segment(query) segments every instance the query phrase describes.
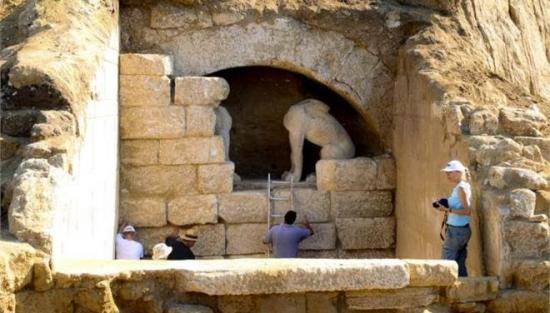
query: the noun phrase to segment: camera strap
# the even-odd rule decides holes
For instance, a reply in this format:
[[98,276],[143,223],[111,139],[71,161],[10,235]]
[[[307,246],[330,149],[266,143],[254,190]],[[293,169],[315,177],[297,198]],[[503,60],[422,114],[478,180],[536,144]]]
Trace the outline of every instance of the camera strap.
[[441,226],[440,233],[440,237],[443,242],[445,240],[445,238],[447,227],[448,211],[445,211],[445,213]]

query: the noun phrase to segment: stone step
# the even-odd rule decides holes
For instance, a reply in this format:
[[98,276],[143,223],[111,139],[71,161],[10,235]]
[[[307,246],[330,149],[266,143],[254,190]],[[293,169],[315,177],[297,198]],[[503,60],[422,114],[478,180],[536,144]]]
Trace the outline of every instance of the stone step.
[[438,300],[438,294],[436,290],[432,288],[425,288],[419,287],[417,288],[406,288],[395,290],[370,290],[346,292],[346,304],[349,309],[354,310],[368,310],[391,309],[404,309],[430,305]]
[[519,260],[514,263],[513,278],[515,287],[518,289],[535,290],[542,290],[547,289],[550,285],[550,261],[543,259],[533,259],[529,260]]
[[169,307],[166,312],[169,313],[213,313],[212,309],[208,307],[200,305],[181,304],[177,304]]
[[447,288],[445,293],[447,300],[451,303],[462,303],[484,301],[495,299],[497,295],[499,282],[497,277],[460,277],[453,285]]
[[523,313],[548,312],[549,308],[548,293],[547,291],[535,291],[513,290],[501,290],[499,293],[497,298],[488,302],[487,305],[487,312],[494,313]]

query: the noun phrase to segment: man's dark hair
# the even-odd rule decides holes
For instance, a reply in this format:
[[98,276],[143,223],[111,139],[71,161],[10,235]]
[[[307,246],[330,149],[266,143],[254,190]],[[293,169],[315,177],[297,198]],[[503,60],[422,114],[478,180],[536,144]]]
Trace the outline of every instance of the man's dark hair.
[[297,215],[298,214],[294,211],[292,210],[288,210],[284,217],[285,224],[289,224],[290,225],[294,223],[296,219]]

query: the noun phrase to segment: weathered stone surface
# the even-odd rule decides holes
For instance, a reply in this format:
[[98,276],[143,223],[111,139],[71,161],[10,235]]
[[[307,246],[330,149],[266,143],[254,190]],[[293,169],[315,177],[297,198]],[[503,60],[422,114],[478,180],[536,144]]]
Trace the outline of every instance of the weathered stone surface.
[[468,313],[484,313],[486,310],[486,305],[483,303],[470,302],[468,303],[453,303],[451,306],[451,312]]
[[198,256],[221,256],[226,254],[226,233],[224,224],[208,224],[206,225],[201,225],[195,226],[196,231],[199,238],[195,244],[192,249],[194,253]]
[[492,186],[500,189],[507,188],[524,188],[536,190],[539,189],[546,189],[548,185],[547,181],[540,175],[528,169],[499,167],[500,166],[492,166],[489,172],[489,182]]
[[256,222],[261,223],[266,221],[267,217],[267,194],[263,191],[244,191],[240,192],[236,192],[219,195],[219,216],[227,223],[252,223]]
[[176,105],[193,106],[205,106],[214,107],[218,105],[222,100],[226,99],[229,93],[229,85],[225,79],[218,77],[197,77],[189,76],[187,77],[177,77],[175,80],[175,97],[174,101]]
[[381,155],[383,156],[378,156],[374,158],[377,167],[376,186],[376,190],[390,190],[395,189],[396,183],[396,175],[395,160],[388,155]]
[[334,224],[330,223],[320,223],[318,224],[311,224],[312,229],[313,227],[314,234],[300,243],[299,248],[305,250],[330,250],[336,248],[336,229]]
[[382,259],[395,258],[395,249],[371,249],[353,250],[349,250],[339,249],[337,257],[341,259]]
[[256,313],[256,306],[255,297],[251,296],[219,296],[218,299],[218,308],[221,313]]
[[500,123],[500,127],[504,133],[517,136],[542,136],[541,130],[547,127],[547,119],[539,110],[531,109],[527,109],[508,107],[506,107],[501,109],[499,117]]
[[[298,214],[297,221],[301,221],[306,215],[309,222],[316,223],[328,222],[330,219],[330,197],[329,193],[315,190],[316,189],[296,188],[294,190],[294,209]],[[285,201],[279,201],[273,202],[273,210],[275,214],[283,215],[290,209],[290,200]],[[290,198],[290,191],[286,189],[277,189],[272,192],[274,197],[285,198]],[[275,218],[276,223],[283,221],[283,218]]]
[[120,147],[120,162],[124,164],[135,165],[153,165],[159,163],[158,157],[159,153],[159,140],[122,140]]
[[548,293],[544,291],[534,291],[509,290],[505,291],[501,291],[496,299],[488,302],[487,307],[487,312],[494,313],[521,313],[544,312],[548,312],[549,308]]
[[386,218],[340,218],[336,219],[336,226],[339,240],[343,249],[373,249],[388,248],[392,247],[395,241],[395,219],[391,217]]
[[548,288],[550,284],[550,261],[546,260],[524,260],[515,262],[514,271],[514,275],[513,277],[515,286],[520,289],[537,290],[543,290]]
[[550,191],[548,191],[538,190],[536,193],[537,197],[535,211],[538,214],[545,214],[550,217]]
[[49,259],[45,258],[38,261],[34,264],[33,271],[33,286],[35,290],[40,291],[45,291],[51,289],[54,285],[52,273],[50,266]]
[[0,310],[1,312],[10,313],[15,313],[16,305],[16,303],[15,294],[11,293],[7,293],[9,294],[4,294],[0,295]]
[[197,224],[216,223],[217,219],[218,205],[216,195],[197,195],[195,196],[190,196],[180,197],[170,200],[168,204],[167,218],[169,223],[176,225],[190,225]]
[[438,300],[438,294],[433,288],[405,288],[398,290],[378,290],[352,291],[346,292],[346,301],[347,307],[353,310],[395,309],[400,309],[411,308],[430,305]]
[[184,108],[173,106],[168,106],[164,107],[141,107],[121,108],[120,123],[120,135],[122,139],[171,139],[181,137],[185,135],[185,112]]
[[179,305],[173,305],[169,307],[166,313],[213,313],[214,311],[210,308],[205,306],[199,305],[177,304]]
[[[170,105],[170,79],[162,76],[146,76],[140,75],[136,76],[130,75],[119,75],[119,102],[122,107],[141,106],[151,107],[158,106],[166,106]],[[146,115],[141,117],[146,119]]]
[[513,256],[520,258],[532,258],[530,257],[539,258],[548,253],[550,249],[550,231],[547,223],[535,223],[520,221],[508,221],[504,226],[505,235],[506,241],[510,244]]
[[75,307],[74,300],[74,290],[70,289],[54,289],[48,292],[38,292],[30,290],[26,290],[15,294],[16,312],[69,312],[73,311]]
[[3,161],[11,158],[15,156],[17,152],[17,151],[22,143],[18,138],[13,137],[2,134],[1,136],[0,134],[0,161]]
[[152,254],[152,250],[153,246],[159,243],[164,243],[167,236],[172,235],[173,231],[171,227],[166,226],[164,227],[154,227],[140,228],[136,228],[137,239],[143,246],[144,250],[144,254],[151,256]]
[[244,258],[253,259],[261,259],[266,258],[268,257],[267,253],[262,253],[260,254],[255,254],[237,255],[229,255],[225,258],[230,259],[240,259]]
[[195,167],[190,165],[179,165],[175,166],[155,166],[129,167],[121,169],[121,188],[137,194],[166,195],[188,195],[197,194],[197,176]]
[[466,302],[485,301],[495,299],[499,288],[498,277],[460,277],[453,285],[447,288],[446,293],[446,298],[451,302],[460,302],[464,303]]
[[530,218],[534,213],[536,201],[536,194],[532,191],[528,189],[515,189],[510,194],[510,216],[517,217]]
[[216,120],[216,114],[212,108],[197,106],[190,106],[186,108],[187,121],[186,126],[186,135],[192,137],[197,137],[210,136],[214,135]]
[[120,75],[142,75],[159,76],[172,75],[173,65],[172,57],[167,55],[151,54],[124,53],[119,55],[119,71]]
[[306,296],[307,313],[338,313],[338,293],[307,293]]
[[337,259],[338,257],[338,251],[334,249],[330,250],[299,250],[298,253],[298,258],[305,258],[324,259]]
[[224,163],[224,149],[222,137],[217,136],[215,137],[195,137],[175,139],[160,140],[159,159],[161,164],[197,164],[220,163]]
[[458,274],[458,268],[456,262],[444,260],[423,260],[405,259],[409,271],[410,279],[409,286],[419,287],[438,286],[450,286],[456,281]]
[[332,215],[337,218],[350,218],[385,217],[391,215],[393,210],[392,193],[387,191],[349,191],[347,192],[331,192],[331,207]]
[[227,254],[249,254],[264,253],[267,249],[267,245],[264,245],[262,241],[266,231],[266,223],[262,224],[231,224],[227,225],[226,237],[227,241]]
[[[191,27],[202,28],[212,26],[212,19],[209,13],[203,10],[190,6],[186,6],[170,3],[160,3],[153,6],[151,10],[151,15],[150,26],[155,29],[167,29],[181,27]],[[182,4],[187,4],[184,0]]]
[[27,244],[4,241],[0,241],[0,288],[6,293],[12,293],[21,289],[31,283],[33,272],[33,267],[35,263],[39,261],[35,251],[31,246]]
[[471,135],[479,135],[486,134],[491,135],[496,133],[498,129],[498,118],[496,114],[489,110],[483,108],[473,111],[469,118],[469,129]]
[[306,313],[306,300],[304,294],[284,294],[282,295],[270,295],[259,298],[257,302],[258,304],[258,312],[263,313],[281,312],[296,313]]
[[214,164],[202,165],[198,166],[198,187],[199,191],[203,194],[228,193],[232,192],[233,186],[234,163],[230,162],[228,162],[221,164]]
[[136,227],[157,227],[167,225],[166,201],[162,198],[127,198],[125,199],[121,199],[120,204],[120,219],[123,220]]
[[544,137],[515,137],[514,140],[522,144],[527,146],[530,145],[535,145],[539,147],[543,157],[548,161],[550,161],[550,138]]
[[376,190],[377,166],[374,160],[367,158],[356,158],[349,160],[321,160],[316,163],[317,188],[322,191],[342,191],[365,190]]

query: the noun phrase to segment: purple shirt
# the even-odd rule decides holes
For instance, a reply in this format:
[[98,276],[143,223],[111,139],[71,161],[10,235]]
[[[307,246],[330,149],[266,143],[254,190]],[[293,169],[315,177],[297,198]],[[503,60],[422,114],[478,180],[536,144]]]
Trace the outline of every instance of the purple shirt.
[[267,233],[263,242],[272,243],[274,257],[279,258],[293,258],[297,257],[298,251],[298,246],[300,242],[311,235],[310,230],[305,228],[294,225],[282,224],[272,227]]

